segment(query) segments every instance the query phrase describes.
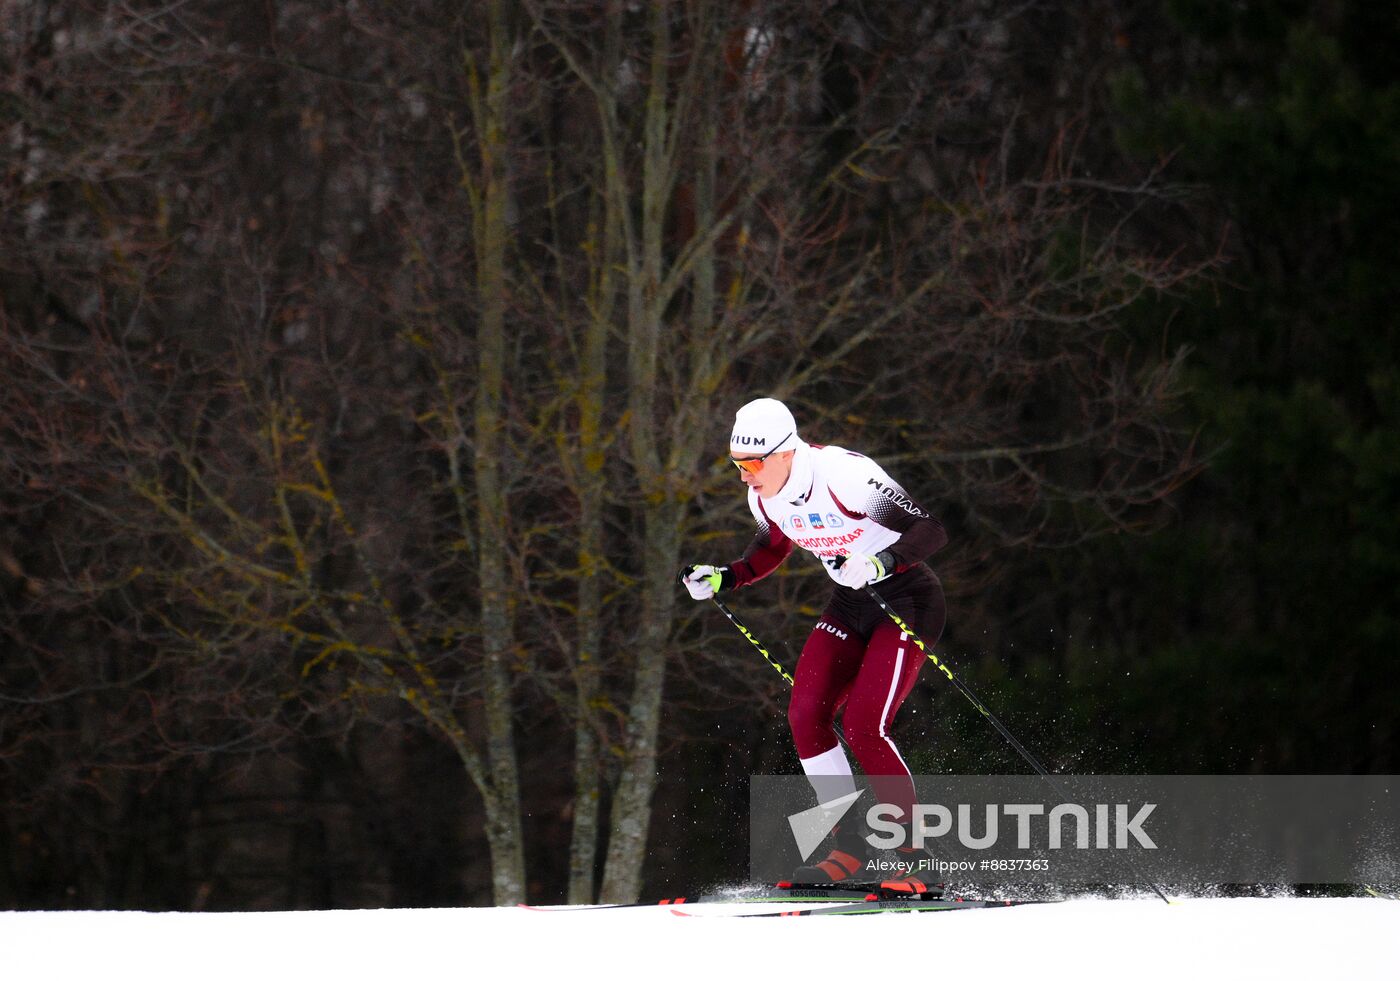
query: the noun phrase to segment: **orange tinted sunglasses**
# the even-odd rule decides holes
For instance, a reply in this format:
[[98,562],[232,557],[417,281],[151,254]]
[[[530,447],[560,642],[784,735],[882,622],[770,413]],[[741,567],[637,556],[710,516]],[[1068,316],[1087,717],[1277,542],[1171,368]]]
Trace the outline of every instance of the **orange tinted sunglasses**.
[[740,471],[755,475],[760,472],[766,459],[774,453],[778,451],[791,435],[790,433],[772,449],[760,456],[746,459],[737,459],[731,456],[730,460]]

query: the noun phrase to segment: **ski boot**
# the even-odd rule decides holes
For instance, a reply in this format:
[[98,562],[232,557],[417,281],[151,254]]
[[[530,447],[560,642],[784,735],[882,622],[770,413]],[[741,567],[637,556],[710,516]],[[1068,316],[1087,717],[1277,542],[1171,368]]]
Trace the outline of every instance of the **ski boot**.
[[889,897],[935,899],[942,897],[945,891],[945,883],[935,881],[935,873],[927,868],[920,869],[917,863],[937,860],[927,849],[902,846],[894,850],[893,855],[896,860],[915,863],[914,870],[901,876],[883,879],[878,885],[879,892],[884,896]]
[[[828,838],[827,853],[824,858],[796,869],[791,880],[796,885],[829,885],[838,884],[843,886],[876,885],[881,879],[881,873],[868,869],[870,862],[885,858],[885,852],[872,847],[852,829],[838,826]],[[814,857],[822,851],[820,847],[813,853]]]

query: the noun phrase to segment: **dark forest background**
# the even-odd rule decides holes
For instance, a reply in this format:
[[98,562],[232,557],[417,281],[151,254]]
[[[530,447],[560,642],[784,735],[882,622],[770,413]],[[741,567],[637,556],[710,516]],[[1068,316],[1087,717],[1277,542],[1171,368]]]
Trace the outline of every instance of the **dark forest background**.
[[[784,683],[709,604],[690,604],[672,578],[682,563],[734,559],[752,533],[738,480],[723,455],[734,408],[759,394],[787,399],[810,438],[870,453],[949,527],[951,544],[933,560],[950,596],[942,656],[1051,769],[1088,773],[1388,773],[1398,769],[1395,653],[1400,647],[1400,297],[1392,267],[1400,234],[1400,16],[1391,4],[1353,2],[795,2],[115,3],[35,0],[0,10],[0,908],[253,909],[580,901],[673,893],[744,877],[748,774],[798,772],[784,724]],[[929,670],[901,714],[900,745],[920,772],[1021,772],[1020,760]],[[823,602],[826,578],[800,556],[733,606],[788,665]]]

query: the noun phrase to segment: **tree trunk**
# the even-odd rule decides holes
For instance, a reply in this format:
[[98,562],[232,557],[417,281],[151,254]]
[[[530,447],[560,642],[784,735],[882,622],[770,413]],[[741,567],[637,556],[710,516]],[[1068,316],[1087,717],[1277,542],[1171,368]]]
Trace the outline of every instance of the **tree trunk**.
[[605,548],[603,505],[606,493],[603,438],[607,345],[614,303],[612,267],[617,249],[615,209],[609,197],[602,229],[601,261],[597,264],[596,293],[589,308],[595,312],[587,324],[583,355],[582,388],[579,398],[579,581],[576,665],[575,790],[568,902],[583,905],[594,901],[596,852],[601,799],[597,727],[600,663],[603,623],[602,597]]
[[678,559],[679,514],[675,505],[675,481],[664,469],[658,439],[662,421],[657,410],[658,380],[657,361],[662,327],[660,293],[664,220],[671,160],[667,154],[669,27],[667,6],[658,4],[652,11],[650,80],[644,127],[640,264],[629,256],[628,306],[630,443],[633,470],[639,475],[645,512],[641,620],[634,635],[635,666],[626,737],[625,759],[612,806],[611,830],[601,900],[605,902],[633,902],[639,894],[656,779],[656,751],[674,592],[672,579]]
[[509,46],[502,0],[490,3],[490,54],[485,97],[474,99],[481,159],[481,178],[474,224],[479,312],[477,328],[478,374],[474,416],[475,458],[479,530],[478,564],[486,698],[484,704],[488,764],[493,793],[486,796],[486,833],[492,861],[493,896],[497,905],[515,905],[526,898],[519,781],[512,726],[512,687],[508,660],[514,647],[507,576],[510,547],[500,467],[504,445],[502,404],[505,352],[504,325],[507,295],[505,270],[507,181],[505,120]]

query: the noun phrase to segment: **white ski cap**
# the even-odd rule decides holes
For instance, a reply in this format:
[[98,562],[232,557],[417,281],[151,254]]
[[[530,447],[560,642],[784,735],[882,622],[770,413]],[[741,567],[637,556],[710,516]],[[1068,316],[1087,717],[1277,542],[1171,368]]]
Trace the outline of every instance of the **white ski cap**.
[[730,443],[730,453],[760,454],[797,448],[799,442],[795,420],[788,408],[781,401],[771,398],[760,398],[746,404],[737,411]]

